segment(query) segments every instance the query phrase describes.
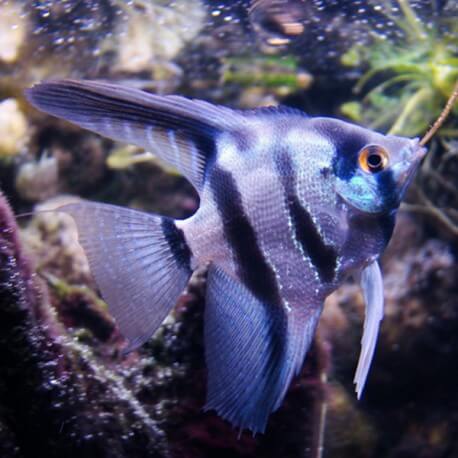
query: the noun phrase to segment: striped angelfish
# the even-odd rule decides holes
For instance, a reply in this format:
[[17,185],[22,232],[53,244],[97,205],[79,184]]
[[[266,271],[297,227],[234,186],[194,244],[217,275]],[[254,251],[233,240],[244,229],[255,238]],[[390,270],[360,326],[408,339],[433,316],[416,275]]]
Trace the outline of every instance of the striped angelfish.
[[196,267],[209,264],[204,321],[205,347],[208,382],[206,409],[213,409],[237,427],[263,433],[270,413],[280,406],[293,376],[300,371],[319,319],[325,298],[351,274],[361,281],[367,310],[361,355],[355,378],[358,396],[362,392],[373,354],[383,309],[382,277],[377,261],[392,235],[395,215],[403,195],[426,149],[415,140],[382,134],[331,118],[309,118],[298,110],[282,107],[239,111],[177,96],[160,96],[116,85],[97,82],[64,80],[40,83],[26,92],[30,102],[39,109],[110,138],[141,146],[180,171],[192,184],[200,195],[200,208],[189,219],[179,220],[104,204],[85,202],[60,207],[74,218],[96,282],[131,350],[145,342],[156,331],[183,291]]

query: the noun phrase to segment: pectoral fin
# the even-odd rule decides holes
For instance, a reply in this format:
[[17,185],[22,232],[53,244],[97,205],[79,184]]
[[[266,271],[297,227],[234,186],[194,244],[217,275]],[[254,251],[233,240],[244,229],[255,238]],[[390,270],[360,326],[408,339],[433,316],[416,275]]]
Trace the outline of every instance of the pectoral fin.
[[223,270],[213,265],[209,270],[205,316],[205,343],[208,374],[208,386],[206,410],[214,409],[221,416],[241,429],[247,428],[254,432],[264,432],[269,415],[280,406],[292,378],[301,368],[305,354],[311,343],[322,307],[312,308],[307,314],[297,310],[288,311],[280,304],[267,304],[260,301],[243,285],[229,276]]
[[364,324],[364,329],[361,344],[362,346],[357,368],[354,379],[358,399],[360,399],[365,385],[369,369],[374,355],[379,329],[380,323],[383,317],[383,308],[384,304],[383,291],[383,281],[381,271],[377,261],[373,261],[372,263],[365,267],[361,274],[361,278],[360,282],[366,307],[366,314]]

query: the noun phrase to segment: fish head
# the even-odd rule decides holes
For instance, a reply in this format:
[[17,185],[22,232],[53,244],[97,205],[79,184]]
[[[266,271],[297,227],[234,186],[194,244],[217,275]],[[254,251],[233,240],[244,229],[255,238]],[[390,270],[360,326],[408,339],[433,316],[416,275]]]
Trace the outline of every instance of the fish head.
[[384,135],[371,130],[338,120],[321,118],[317,125],[321,134],[326,136],[334,146],[334,153],[332,161],[332,168],[335,179],[335,191],[351,208],[357,211],[370,214],[390,214],[397,209],[422,160],[426,153],[426,149],[420,145],[419,139],[413,139],[391,135]]

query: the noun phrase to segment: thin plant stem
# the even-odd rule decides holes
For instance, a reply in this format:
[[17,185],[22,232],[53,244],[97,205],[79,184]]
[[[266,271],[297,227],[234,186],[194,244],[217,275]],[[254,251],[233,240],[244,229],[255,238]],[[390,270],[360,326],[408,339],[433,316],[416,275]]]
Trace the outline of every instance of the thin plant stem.
[[420,22],[417,16],[413,10],[408,0],[398,0],[398,3],[411,30],[415,36],[414,38],[422,41],[426,39],[427,35],[422,27]]
[[453,92],[449,98],[444,108],[439,116],[432,126],[427,132],[421,140],[420,143],[421,146],[425,145],[433,136],[437,131],[443,124],[451,111],[455,103],[458,98],[458,81],[457,81],[454,88]]
[[363,101],[367,101],[372,94],[384,92],[387,88],[391,86],[400,82],[407,81],[414,81],[418,80],[420,81],[424,80],[423,75],[418,74],[409,73],[411,74],[404,74],[393,77],[382,83],[378,85],[372,89],[364,96]]
[[432,93],[431,89],[428,87],[423,87],[414,94],[408,101],[405,106],[403,110],[387,134],[391,135],[400,133],[403,129],[406,122],[409,117],[418,107],[421,103],[431,97]]

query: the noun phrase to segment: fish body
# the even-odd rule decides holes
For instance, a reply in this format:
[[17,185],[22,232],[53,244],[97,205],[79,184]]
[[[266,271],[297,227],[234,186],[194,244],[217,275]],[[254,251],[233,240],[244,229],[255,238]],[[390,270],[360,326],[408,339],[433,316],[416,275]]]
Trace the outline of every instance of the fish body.
[[379,324],[383,314],[383,285],[377,259],[391,238],[396,211],[404,193],[425,151],[417,140],[385,135],[331,118],[310,118],[300,111],[288,108],[265,108],[243,112],[175,96],[158,96],[106,83],[63,80],[38,84],[27,92],[28,99],[39,109],[116,140],[135,144],[153,152],[188,178],[200,195],[201,206],[189,219],[179,221],[108,205],[92,203],[70,204],[60,208],[74,217],[96,281],[131,349],[145,342],[157,328],[173,306],[197,266],[209,265],[204,322],[206,359],[208,378],[206,410],[214,409],[238,428],[264,432],[270,413],[280,406],[292,378],[301,368],[320,316],[325,298],[351,274],[360,278],[367,309],[361,356],[355,378],[359,397],[362,392],[375,347]]

